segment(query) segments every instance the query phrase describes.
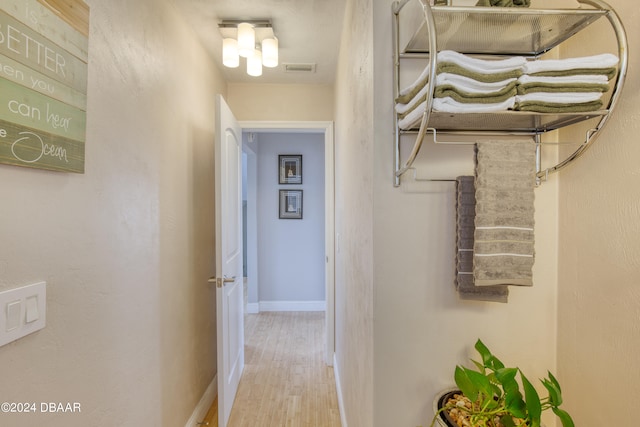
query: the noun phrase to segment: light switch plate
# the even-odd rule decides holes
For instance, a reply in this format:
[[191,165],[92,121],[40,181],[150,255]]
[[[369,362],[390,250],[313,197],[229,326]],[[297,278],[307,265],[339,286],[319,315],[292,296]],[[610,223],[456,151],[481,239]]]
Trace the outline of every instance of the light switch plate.
[[41,329],[45,327],[46,323],[46,281],[0,292],[0,346],[2,346]]

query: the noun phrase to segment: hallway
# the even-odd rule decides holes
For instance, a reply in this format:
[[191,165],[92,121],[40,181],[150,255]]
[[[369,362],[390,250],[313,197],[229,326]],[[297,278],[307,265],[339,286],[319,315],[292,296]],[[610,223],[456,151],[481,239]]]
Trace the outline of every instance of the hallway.
[[340,426],[340,419],[333,370],[324,363],[323,356],[324,328],[324,312],[263,312],[245,316],[245,367],[229,422],[229,427],[262,426],[266,427],[299,426],[331,427]]

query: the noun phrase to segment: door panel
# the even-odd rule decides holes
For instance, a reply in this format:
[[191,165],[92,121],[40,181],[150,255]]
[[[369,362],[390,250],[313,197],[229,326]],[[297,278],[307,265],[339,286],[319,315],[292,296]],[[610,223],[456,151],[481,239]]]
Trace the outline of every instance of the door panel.
[[241,130],[235,118],[221,95],[216,95],[216,149],[215,154],[216,204],[215,208],[216,236],[216,287],[217,333],[218,398],[219,426],[226,427],[244,367],[243,284],[241,185],[242,151],[242,139]]

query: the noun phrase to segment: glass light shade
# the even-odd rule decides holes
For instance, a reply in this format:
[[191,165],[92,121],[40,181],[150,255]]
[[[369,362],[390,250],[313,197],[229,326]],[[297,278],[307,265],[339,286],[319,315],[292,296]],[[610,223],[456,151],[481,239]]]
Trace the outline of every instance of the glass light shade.
[[260,50],[254,49],[254,54],[247,58],[247,73],[251,76],[257,77],[262,75],[262,54]]
[[269,38],[262,41],[262,57],[263,65],[270,68],[278,66],[278,40],[274,38]]
[[254,29],[252,25],[248,23],[240,23],[237,28],[238,43],[238,47],[239,55],[243,57],[248,58],[252,55],[255,49],[255,33]]
[[224,38],[223,41],[223,62],[224,66],[231,68],[235,68],[239,66],[238,44],[236,40],[231,38]]

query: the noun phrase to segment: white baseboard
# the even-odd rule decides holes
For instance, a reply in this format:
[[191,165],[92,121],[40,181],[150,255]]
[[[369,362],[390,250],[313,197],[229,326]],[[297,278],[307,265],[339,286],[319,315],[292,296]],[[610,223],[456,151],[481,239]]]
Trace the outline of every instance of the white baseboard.
[[218,388],[217,387],[217,375],[215,375],[212,381],[207,388],[204,393],[186,424],[185,427],[200,427],[198,423],[203,421],[207,414],[217,395]]
[[259,313],[260,312],[260,308],[259,303],[247,303],[246,306],[246,313],[253,314]]
[[259,311],[326,311],[326,301],[261,301],[259,304]]
[[347,423],[344,408],[343,393],[342,395],[340,376],[338,368],[338,364],[337,362],[335,352],[333,358],[333,363],[334,375],[336,384],[336,388],[341,424],[342,427],[348,427]]

